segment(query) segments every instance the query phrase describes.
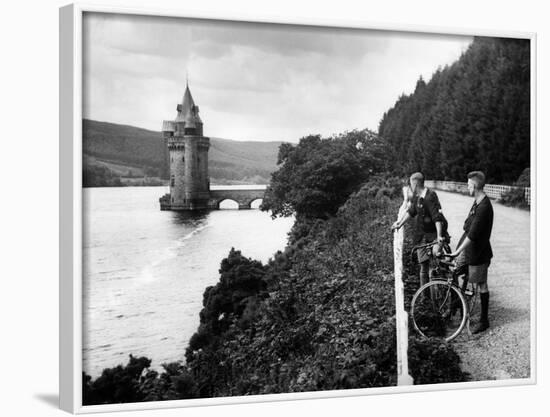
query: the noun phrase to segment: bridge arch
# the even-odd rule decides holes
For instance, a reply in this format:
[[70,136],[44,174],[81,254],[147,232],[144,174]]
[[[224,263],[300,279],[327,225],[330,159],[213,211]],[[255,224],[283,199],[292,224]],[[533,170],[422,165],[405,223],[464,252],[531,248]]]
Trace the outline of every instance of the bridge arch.
[[[219,209],[235,209],[233,210],[239,209],[241,204],[235,199],[229,197],[225,197],[220,199],[216,202],[216,208]],[[222,205],[223,202],[223,207]]]
[[263,197],[256,197],[249,201],[248,201],[247,205],[252,209],[259,209],[259,208],[263,201]]

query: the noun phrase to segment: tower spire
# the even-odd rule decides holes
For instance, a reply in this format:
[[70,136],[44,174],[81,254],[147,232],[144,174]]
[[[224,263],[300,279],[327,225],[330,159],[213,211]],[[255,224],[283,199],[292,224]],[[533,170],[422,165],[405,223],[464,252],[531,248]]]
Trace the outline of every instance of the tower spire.
[[195,104],[188,85],[186,85],[186,88],[182,102],[182,106],[181,111],[182,115],[193,112],[195,107]]

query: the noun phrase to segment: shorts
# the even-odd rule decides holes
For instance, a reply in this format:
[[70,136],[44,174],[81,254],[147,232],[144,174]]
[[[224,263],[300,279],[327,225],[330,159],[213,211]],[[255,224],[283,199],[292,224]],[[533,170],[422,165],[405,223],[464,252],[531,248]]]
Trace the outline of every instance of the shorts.
[[490,263],[486,263],[481,265],[469,265],[468,269],[469,281],[471,283],[478,284],[487,283],[488,269]]
[[[487,263],[479,265],[468,265],[468,278],[470,283],[479,284],[487,282],[488,268],[491,262],[487,262]],[[456,259],[457,268],[467,263],[466,255],[464,249]]]
[[[432,248],[423,248],[416,251],[418,263],[421,264],[430,260]],[[433,242],[438,236],[434,233],[428,233],[423,235],[420,239],[417,240],[417,244],[421,245]]]

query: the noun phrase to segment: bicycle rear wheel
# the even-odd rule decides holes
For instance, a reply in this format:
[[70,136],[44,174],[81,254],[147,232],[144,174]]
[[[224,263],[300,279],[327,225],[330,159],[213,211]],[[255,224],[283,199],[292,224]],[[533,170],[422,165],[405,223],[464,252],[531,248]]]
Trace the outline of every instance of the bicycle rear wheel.
[[415,330],[422,336],[426,338],[438,338],[446,341],[450,341],[457,337],[465,326],[468,312],[468,307],[465,298],[458,288],[449,284],[445,281],[439,281],[435,280],[424,285],[414,294],[411,304],[411,314]]

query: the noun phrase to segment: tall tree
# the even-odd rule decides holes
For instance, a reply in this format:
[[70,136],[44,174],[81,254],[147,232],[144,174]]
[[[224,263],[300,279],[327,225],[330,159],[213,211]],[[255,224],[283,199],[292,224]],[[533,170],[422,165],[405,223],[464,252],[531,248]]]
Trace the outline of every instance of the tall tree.
[[388,166],[386,145],[370,130],[349,132],[329,138],[322,138],[318,135],[313,135],[302,138],[298,145],[283,144],[280,148],[278,158],[279,168],[272,176],[270,184],[266,192],[260,209],[271,212],[273,217],[296,215],[300,217],[325,219],[335,215],[338,209],[355,190],[374,173],[380,172]]
[[475,38],[466,52],[452,65],[436,71],[427,84],[420,77],[413,94],[401,96],[392,108],[385,112],[379,126],[379,134],[388,146],[392,162],[391,170],[398,174],[405,174],[417,170],[423,171],[429,178],[452,180],[462,180],[467,171],[477,169],[485,170],[489,182],[512,183],[530,163],[530,49],[528,40],[489,38]]

